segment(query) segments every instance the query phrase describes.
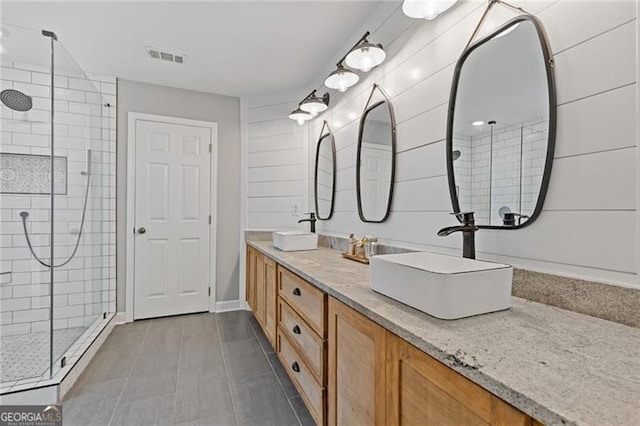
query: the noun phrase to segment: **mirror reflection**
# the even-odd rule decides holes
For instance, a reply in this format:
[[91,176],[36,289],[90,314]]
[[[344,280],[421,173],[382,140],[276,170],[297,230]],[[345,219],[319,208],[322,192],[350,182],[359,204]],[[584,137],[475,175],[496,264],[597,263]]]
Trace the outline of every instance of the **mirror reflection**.
[[450,131],[450,159],[454,175],[452,194],[456,211],[475,211],[476,225],[513,227],[525,224],[539,213],[546,189],[552,154],[555,117],[551,117],[553,90],[552,74],[548,67],[546,45],[533,20],[524,17],[508,24],[492,36],[474,45],[459,62],[457,72],[457,89],[454,93],[453,127]]
[[330,132],[321,136],[316,149],[315,178],[315,197],[316,215],[319,220],[328,220],[332,215],[333,211],[335,180],[335,143],[333,134]]
[[391,107],[388,101],[384,100],[376,103],[366,110],[361,120],[358,150],[357,169],[358,208],[361,219],[366,222],[382,222],[388,217],[393,189],[395,142],[395,124]]

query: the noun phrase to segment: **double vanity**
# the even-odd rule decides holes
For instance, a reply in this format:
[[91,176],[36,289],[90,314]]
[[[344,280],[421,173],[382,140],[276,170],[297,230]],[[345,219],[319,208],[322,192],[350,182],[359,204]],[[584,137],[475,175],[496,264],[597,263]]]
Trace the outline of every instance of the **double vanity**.
[[[247,241],[247,301],[317,424],[466,424],[530,425],[535,424],[633,424],[640,414],[637,397],[640,393],[640,383],[629,375],[629,371],[640,371],[640,330],[610,322],[509,296],[510,309],[451,321],[438,319],[374,291],[370,276],[376,263],[367,266],[342,258],[339,251],[323,247],[310,251],[284,252],[273,247],[272,241]],[[387,286],[407,285],[402,279],[386,279]],[[451,268],[439,259],[432,258],[432,262]]]
[[[557,424],[632,425],[640,420],[640,330],[512,296],[512,266],[475,260],[475,233],[514,232],[532,225],[543,211],[554,156],[557,113],[553,55],[541,23],[536,17],[501,1],[490,1],[455,68],[447,114],[446,157],[448,184],[453,213],[459,223],[441,229],[419,230],[445,236],[460,232],[463,238],[462,258],[433,253],[408,253],[371,256],[369,266],[342,258],[340,251],[319,246],[314,221],[330,221],[334,212],[336,185],[336,141],[326,116],[317,140],[314,179],[315,211],[309,219],[311,233],[296,232],[274,233],[273,241],[247,240],[247,302],[318,425],[520,425]],[[378,84],[374,84],[361,117],[356,151],[355,192],[360,231],[385,232],[389,229],[374,224],[385,222],[393,212],[397,131],[392,100]],[[479,40],[475,39],[490,9],[501,3],[521,14]]]

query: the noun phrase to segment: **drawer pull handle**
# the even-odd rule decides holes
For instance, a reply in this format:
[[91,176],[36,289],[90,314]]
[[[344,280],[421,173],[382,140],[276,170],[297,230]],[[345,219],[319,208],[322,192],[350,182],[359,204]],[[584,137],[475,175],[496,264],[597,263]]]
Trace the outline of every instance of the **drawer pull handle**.
[[299,326],[297,325],[295,325],[292,330],[294,334],[301,334],[301,330]]
[[292,292],[294,296],[301,296],[301,292],[299,288],[296,287],[293,291],[294,292]]
[[300,373],[300,368],[298,363],[296,362],[298,361],[294,362],[291,366],[291,367],[293,371],[298,373],[299,371]]

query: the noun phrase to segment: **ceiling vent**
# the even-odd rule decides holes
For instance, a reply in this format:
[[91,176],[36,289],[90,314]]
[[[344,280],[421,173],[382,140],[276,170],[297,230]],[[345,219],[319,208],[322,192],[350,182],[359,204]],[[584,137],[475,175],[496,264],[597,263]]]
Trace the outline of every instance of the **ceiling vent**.
[[180,54],[176,54],[164,51],[164,50],[151,47],[145,45],[145,49],[150,58],[156,59],[183,64],[185,61],[185,55]]

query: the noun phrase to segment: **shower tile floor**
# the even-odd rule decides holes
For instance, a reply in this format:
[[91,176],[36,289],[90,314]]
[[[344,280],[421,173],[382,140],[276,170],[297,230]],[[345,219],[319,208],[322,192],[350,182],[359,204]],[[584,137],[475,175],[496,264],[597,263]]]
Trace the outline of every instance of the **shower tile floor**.
[[[5,336],[0,336],[0,382],[4,383],[40,377],[49,369],[49,353],[50,333],[46,331],[26,334]],[[54,330],[54,358],[56,362],[83,333],[86,328],[79,327],[75,328]]]

